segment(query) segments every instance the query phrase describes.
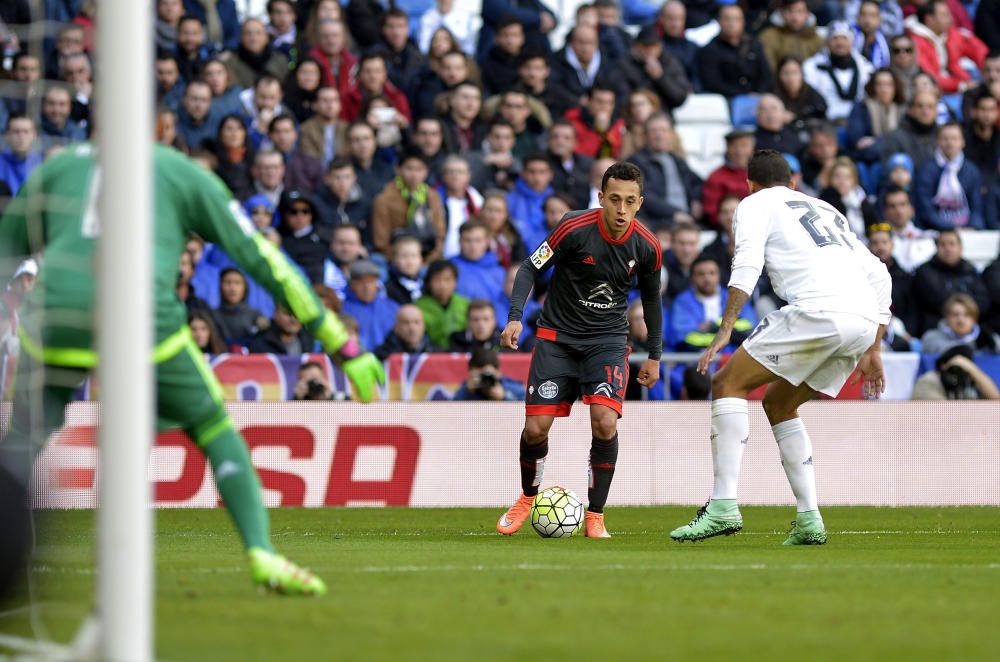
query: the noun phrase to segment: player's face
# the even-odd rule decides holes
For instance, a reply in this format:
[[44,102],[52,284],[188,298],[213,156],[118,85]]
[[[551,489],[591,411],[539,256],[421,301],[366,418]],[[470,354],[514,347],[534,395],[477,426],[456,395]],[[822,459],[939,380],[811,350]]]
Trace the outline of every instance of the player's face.
[[233,272],[229,272],[224,275],[221,282],[221,294],[225,303],[230,304],[236,304],[242,302],[246,294],[246,283],[244,279],[240,274]]
[[471,261],[477,261],[487,252],[488,244],[488,239],[485,229],[480,228],[468,230],[460,235],[460,251],[463,257]]
[[964,304],[954,303],[949,309],[945,317],[946,324],[959,336],[967,335],[973,331],[976,321],[971,313]]
[[598,199],[604,211],[603,216],[605,225],[611,235],[618,237],[626,231],[643,203],[643,199],[638,182],[610,178],[603,191],[599,192]]
[[718,291],[720,279],[719,268],[714,262],[701,262],[693,268],[691,276],[692,283],[697,293],[703,296],[707,296],[714,295]]

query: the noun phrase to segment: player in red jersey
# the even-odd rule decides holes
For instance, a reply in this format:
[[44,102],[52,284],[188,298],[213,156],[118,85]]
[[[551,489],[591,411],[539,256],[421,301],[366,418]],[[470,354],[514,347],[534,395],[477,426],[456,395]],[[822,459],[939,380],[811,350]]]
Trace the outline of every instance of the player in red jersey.
[[638,280],[649,337],[649,357],[640,369],[637,381],[648,388],[658,380],[662,338],[662,312],[660,300],[661,251],[658,239],[634,218],[643,201],[641,171],[631,163],[616,163],[605,172],[599,197],[601,208],[568,213],[543,243],[523,262],[515,279],[507,325],[501,335],[501,347],[517,349],[524,303],[539,272],[556,266],[538,324],[537,341],[532,357],[526,395],[526,419],[520,442],[521,497],[498,521],[497,532],[508,535],[515,533],[528,516],[539,487],[548,450],[548,434],[555,418],[568,416],[572,405],[580,396],[590,408],[592,434],[586,536],[608,538],[603,513],[613,476],[618,452],[617,420],[621,415],[628,375],[627,318],[628,293],[634,276]]

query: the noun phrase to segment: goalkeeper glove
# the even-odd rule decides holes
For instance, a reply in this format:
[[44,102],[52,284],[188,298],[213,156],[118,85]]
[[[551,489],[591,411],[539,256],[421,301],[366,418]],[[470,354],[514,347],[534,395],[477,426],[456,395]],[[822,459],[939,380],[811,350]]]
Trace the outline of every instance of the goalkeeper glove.
[[375,396],[375,384],[385,384],[385,378],[383,366],[372,353],[365,353],[341,362],[341,368],[351,383],[353,394],[356,400],[363,402],[370,402]]

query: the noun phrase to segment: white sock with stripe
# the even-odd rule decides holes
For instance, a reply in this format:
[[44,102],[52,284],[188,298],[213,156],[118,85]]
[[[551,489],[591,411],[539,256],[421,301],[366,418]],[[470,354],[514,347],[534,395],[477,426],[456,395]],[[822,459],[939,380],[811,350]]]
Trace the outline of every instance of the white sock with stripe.
[[712,500],[731,500],[735,503],[743,453],[748,439],[749,431],[748,404],[744,398],[722,398],[712,401],[712,417],[711,434],[714,474],[714,484]]
[[797,512],[818,511],[811,441],[804,425],[799,417],[773,425],[772,430],[779,447],[783,467],[797,502]]

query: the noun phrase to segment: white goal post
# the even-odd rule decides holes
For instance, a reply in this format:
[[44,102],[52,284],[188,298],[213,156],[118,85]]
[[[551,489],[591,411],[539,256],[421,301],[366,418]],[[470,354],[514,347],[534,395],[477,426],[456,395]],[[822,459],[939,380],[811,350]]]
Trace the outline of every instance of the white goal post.
[[97,27],[96,116],[96,140],[101,180],[97,209],[101,225],[97,265],[97,322],[102,411],[99,441],[101,495],[98,516],[98,610],[100,659],[142,662],[153,658],[153,531],[147,468],[154,429],[152,353],[153,327],[152,289],[153,185],[152,162],[153,122],[153,3],[134,0],[104,0],[100,5],[100,20]]

